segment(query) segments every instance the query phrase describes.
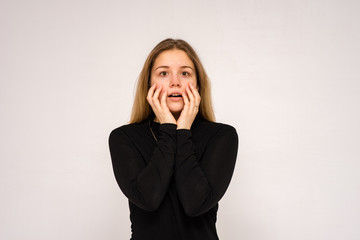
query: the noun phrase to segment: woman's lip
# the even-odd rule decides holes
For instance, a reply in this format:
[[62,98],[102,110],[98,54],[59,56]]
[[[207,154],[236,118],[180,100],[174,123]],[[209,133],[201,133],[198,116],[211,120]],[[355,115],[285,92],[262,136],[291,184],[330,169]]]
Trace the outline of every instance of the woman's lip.
[[172,101],[178,101],[182,100],[182,97],[180,96],[178,97],[168,97],[168,99],[170,99]]

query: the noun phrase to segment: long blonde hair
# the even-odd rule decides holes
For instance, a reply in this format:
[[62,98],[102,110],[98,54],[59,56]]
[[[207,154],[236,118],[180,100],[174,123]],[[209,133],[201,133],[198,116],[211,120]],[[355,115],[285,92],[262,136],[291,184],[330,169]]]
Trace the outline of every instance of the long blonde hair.
[[150,53],[145,62],[137,82],[137,88],[131,115],[130,123],[139,123],[149,118],[153,113],[151,108],[146,99],[147,94],[150,87],[150,83],[151,71],[154,63],[159,54],[167,50],[177,49],[185,52],[192,61],[195,67],[197,79],[197,84],[201,98],[199,109],[198,116],[206,120],[213,122],[215,121],[215,117],[212,105],[210,83],[204,68],[198,56],[194,50],[186,41],[179,39],[173,39],[169,38],[162,41],[158,44],[155,47]]

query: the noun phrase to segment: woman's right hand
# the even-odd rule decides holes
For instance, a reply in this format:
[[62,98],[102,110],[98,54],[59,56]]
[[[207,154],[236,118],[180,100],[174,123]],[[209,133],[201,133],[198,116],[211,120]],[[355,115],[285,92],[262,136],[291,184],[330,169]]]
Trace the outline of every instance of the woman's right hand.
[[157,120],[162,124],[163,123],[171,123],[176,124],[176,121],[174,117],[167,106],[166,102],[167,92],[167,91],[163,92],[163,93],[160,100],[159,97],[162,90],[162,85],[158,86],[155,82],[148,91],[147,100],[156,116]]

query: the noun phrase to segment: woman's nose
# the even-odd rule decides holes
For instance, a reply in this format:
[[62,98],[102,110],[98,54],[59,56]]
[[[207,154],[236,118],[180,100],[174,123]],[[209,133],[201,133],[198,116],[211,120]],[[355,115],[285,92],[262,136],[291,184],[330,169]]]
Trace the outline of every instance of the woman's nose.
[[179,76],[175,75],[173,75],[170,80],[170,87],[176,87],[174,86],[181,87],[181,80],[180,82]]

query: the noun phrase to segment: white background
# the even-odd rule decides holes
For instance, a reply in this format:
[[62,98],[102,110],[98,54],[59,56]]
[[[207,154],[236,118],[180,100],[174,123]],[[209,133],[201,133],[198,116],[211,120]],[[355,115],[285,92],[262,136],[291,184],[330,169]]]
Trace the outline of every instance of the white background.
[[134,94],[135,82],[147,55],[158,42],[168,37],[185,39],[197,50],[210,76],[217,120],[233,125],[237,130],[241,141],[235,173],[226,195],[220,202],[218,230],[221,240],[356,240],[360,239],[360,50],[360,2],[355,0],[311,0],[165,1],[35,0],[0,0],[0,145],[0,240],[60,240],[70,239],[103,240],[130,239],[129,205],[117,185],[113,174],[107,142],[110,131],[128,122]]

